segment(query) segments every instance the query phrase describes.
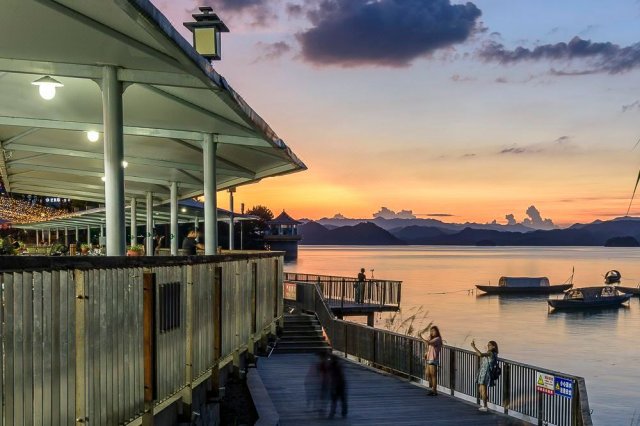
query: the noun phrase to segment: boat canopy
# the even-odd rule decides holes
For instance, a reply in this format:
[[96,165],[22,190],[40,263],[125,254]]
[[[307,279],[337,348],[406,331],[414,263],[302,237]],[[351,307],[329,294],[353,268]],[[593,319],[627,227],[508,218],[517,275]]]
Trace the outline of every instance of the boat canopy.
[[506,277],[502,276],[499,281],[499,286],[504,287],[546,287],[550,286],[549,279],[546,277]]

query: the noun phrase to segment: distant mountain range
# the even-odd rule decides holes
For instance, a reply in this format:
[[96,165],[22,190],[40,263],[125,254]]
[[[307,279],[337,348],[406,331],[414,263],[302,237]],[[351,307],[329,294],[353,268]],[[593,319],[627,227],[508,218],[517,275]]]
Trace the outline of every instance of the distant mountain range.
[[[324,225],[320,223],[311,221],[299,226],[299,231],[303,236],[301,244],[316,245],[458,245],[485,246],[635,246],[640,239],[640,219],[627,217],[604,221],[598,221],[588,224],[577,224],[565,229],[557,229],[546,231],[529,229],[523,233],[510,230],[499,230],[488,228],[476,228],[468,226],[445,224],[439,221],[430,219],[415,219],[432,224],[427,226],[413,224],[414,219],[404,219],[380,220],[344,226],[338,226],[331,224]],[[404,226],[392,226],[386,229],[378,225],[381,220],[385,223],[392,222],[397,224],[401,221],[409,222]]]
[[346,226],[353,226],[362,223],[373,223],[381,228],[389,231],[410,226],[429,227],[436,227],[445,230],[460,231],[468,227],[476,229],[487,229],[500,231],[529,232],[536,230],[521,224],[507,225],[493,223],[483,224],[467,222],[462,224],[452,223],[448,223],[435,219],[422,219],[418,218],[412,219],[399,219],[401,218],[390,219],[378,218],[373,219],[327,218],[323,218],[315,221],[329,229],[333,229]]

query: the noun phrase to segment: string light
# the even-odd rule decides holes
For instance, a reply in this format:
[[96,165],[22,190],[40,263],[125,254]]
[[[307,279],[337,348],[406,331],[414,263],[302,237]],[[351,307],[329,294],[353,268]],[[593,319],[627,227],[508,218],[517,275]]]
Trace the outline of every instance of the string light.
[[25,223],[40,222],[45,221],[68,213],[64,211],[49,207],[42,206],[38,204],[32,204],[28,202],[11,198],[6,196],[0,196],[0,221],[5,220],[12,223]]

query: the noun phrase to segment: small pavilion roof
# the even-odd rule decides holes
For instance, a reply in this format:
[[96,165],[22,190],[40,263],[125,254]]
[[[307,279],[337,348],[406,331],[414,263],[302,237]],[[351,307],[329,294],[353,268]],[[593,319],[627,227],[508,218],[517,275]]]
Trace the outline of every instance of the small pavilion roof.
[[288,214],[283,210],[281,214],[272,220],[266,223],[269,225],[295,225],[303,223],[294,219]]
[[[124,122],[125,196],[143,198],[146,192],[153,192],[156,203],[169,200],[169,184],[177,182],[179,199],[202,195],[204,177],[202,151],[203,134],[212,134],[217,144],[217,190],[257,182],[264,178],[305,170],[306,166],[212,66],[210,62],[199,55],[149,0],[4,0],[0,19],[0,78],[0,176],[8,192],[61,197],[104,203],[104,152],[101,137],[98,142],[89,142],[85,132],[92,130],[102,132],[103,116],[100,83],[105,65],[117,67],[117,77],[125,89],[123,96]],[[53,100],[42,100],[31,82],[48,75],[63,83]]]

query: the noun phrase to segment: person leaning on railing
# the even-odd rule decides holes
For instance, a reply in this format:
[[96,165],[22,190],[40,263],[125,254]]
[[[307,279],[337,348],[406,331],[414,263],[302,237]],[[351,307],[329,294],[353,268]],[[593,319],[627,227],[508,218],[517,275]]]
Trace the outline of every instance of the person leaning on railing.
[[364,303],[364,293],[366,277],[365,272],[365,268],[361,268],[361,269],[357,276],[357,281],[354,285],[354,302],[360,304]]
[[475,340],[472,340],[471,345],[477,355],[481,357],[481,365],[478,373],[477,382],[479,389],[480,396],[482,400],[483,405],[480,406],[479,411],[486,412],[488,411],[487,403],[488,395],[488,390],[491,380],[491,365],[497,363],[498,345],[495,341],[489,341],[487,345],[487,352],[482,352],[476,347]]

